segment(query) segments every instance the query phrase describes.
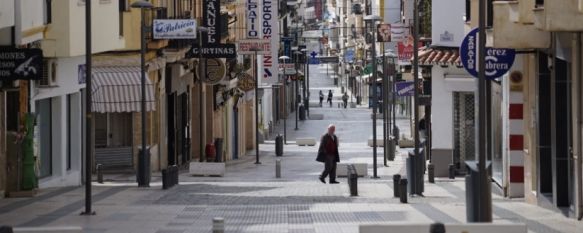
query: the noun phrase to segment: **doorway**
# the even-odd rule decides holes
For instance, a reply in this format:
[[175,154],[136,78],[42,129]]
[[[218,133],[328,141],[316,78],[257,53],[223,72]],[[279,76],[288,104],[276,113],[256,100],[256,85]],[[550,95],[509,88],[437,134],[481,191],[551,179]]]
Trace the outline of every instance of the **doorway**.
[[455,166],[458,174],[465,174],[466,170],[465,161],[475,160],[475,107],[474,92],[453,92],[453,99],[454,106],[453,117],[453,123],[454,129],[453,133],[454,137],[453,159],[453,163]]

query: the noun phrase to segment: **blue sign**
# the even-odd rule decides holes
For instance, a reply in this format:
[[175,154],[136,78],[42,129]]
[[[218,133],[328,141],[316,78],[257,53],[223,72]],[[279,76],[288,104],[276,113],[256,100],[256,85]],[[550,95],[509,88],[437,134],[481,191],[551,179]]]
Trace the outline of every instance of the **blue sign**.
[[319,59],[314,57],[310,57],[309,62],[309,64],[320,64],[320,60]]
[[[486,48],[485,61],[485,73],[487,79],[494,79],[502,76],[508,72],[514,63],[515,57],[515,49]],[[475,28],[466,35],[460,48],[460,57],[463,65],[468,72],[474,77],[478,77],[478,28]]]
[[397,82],[396,81],[395,86],[397,93],[398,96],[413,96],[414,94],[414,82],[408,81],[404,81],[406,82]]
[[355,54],[354,49],[348,49],[345,54],[344,58],[345,62],[351,63],[349,62],[354,62],[354,56]]
[[289,57],[293,56],[291,54],[291,41],[289,40],[284,40],[284,55]]

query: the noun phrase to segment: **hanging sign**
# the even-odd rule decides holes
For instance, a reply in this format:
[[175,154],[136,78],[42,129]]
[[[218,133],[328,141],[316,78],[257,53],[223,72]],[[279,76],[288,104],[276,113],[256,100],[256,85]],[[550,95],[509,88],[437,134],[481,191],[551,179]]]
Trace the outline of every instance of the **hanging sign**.
[[[408,38],[403,42],[398,42],[398,64],[401,65],[411,65],[411,60],[413,56],[414,48],[414,42],[412,36],[408,36]],[[421,43],[419,43],[419,47],[421,47]]]
[[[515,55],[515,49],[486,48],[485,55],[485,73],[487,79],[494,79],[502,76],[508,72],[514,63]],[[478,77],[478,71],[479,67],[478,60],[478,28],[475,28],[466,35],[460,48],[460,55],[461,61],[465,69],[474,77]]]
[[178,20],[165,20],[155,19],[152,26],[153,28],[153,39],[195,39],[197,34],[196,25],[196,20],[192,19]]
[[208,30],[205,37],[203,39],[203,43],[208,44],[216,44],[220,43],[221,36],[217,31],[221,24],[220,15],[220,0],[203,0],[203,24]]
[[0,47],[0,80],[14,80],[18,79],[25,80],[38,80],[42,78],[43,70],[43,55],[41,49],[19,49],[12,47],[4,47]]
[[414,82],[407,81],[405,82],[397,82],[395,83],[396,91],[398,96],[413,96],[414,94]]
[[245,92],[246,92],[250,91],[254,89],[256,84],[255,80],[250,74],[246,73],[241,73],[238,78],[238,88]]
[[[264,55],[270,55],[271,53],[270,49],[271,47],[271,41],[269,40],[264,40],[266,39],[261,40],[257,39],[258,40],[241,40],[238,42],[239,46],[238,53],[244,55],[251,55],[255,54]],[[253,49],[257,49],[259,51],[253,51]]]
[[206,83],[210,85],[214,85],[218,83],[225,77],[226,73],[226,66],[224,62],[220,59],[213,58],[211,59],[203,59],[203,65],[207,68],[203,69],[205,70],[205,74],[203,75],[200,74],[200,70],[197,68],[200,66],[197,66],[196,74],[198,78],[202,80]]
[[260,0],[246,0],[246,9],[247,29],[247,33],[246,37],[249,39],[258,39],[260,35],[260,21],[259,17]]
[[409,28],[403,24],[391,24],[390,27],[390,33],[391,41],[394,42],[404,42],[407,38],[409,35]]
[[278,66],[278,56],[280,39],[279,38],[278,11],[278,7],[277,2],[270,0],[262,0],[261,15],[261,25],[262,35],[263,39],[271,40],[270,47],[270,54],[263,56],[263,78],[261,83],[270,84],[276,84],[278,80],[277,78]]
[[193,45],[191,49],[185,54],[186,58],[199,58],[199,52],[203,51],[202,52],[201,56],[205,58],[236,58],[237,56],[236,48],[235,44],[215,44],[211,45],[207,45],[200,49],[198,45]]

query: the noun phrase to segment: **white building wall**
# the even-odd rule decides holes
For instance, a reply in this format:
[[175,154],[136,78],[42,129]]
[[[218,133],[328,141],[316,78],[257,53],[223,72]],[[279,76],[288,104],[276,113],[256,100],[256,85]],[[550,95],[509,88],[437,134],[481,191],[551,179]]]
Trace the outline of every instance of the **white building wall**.
[[[30,43],[39,40],[43,39],[43,30],[38,30],[45,26],[45,21],[46,13],[45,11],[47,2],[42,0],[27,0],[25,1],[15,1],[15,42],[20,45]],[[32,30],[35,33],[31,33]]]
[[15,22],[15,18],[14,16],[15,10],[14,6],[15,2],[14,0],[0,0],[0,29],[14,26]]
[[463,17],[465,14],[465,0],[448,0],[446,1],[434,1],[432,5],[432,45],[436,46],[459,47],[465,35]]
[[[39,188],[70,186],[81,185],[82,156],[84,156],[83,146],[83,117],[82,110],[83,102],[80,90],[86,86],[78,83],[78,69],[79,65],[84,64],[84,56],[78,56],[79,57],[61,58],[55,59],[56,63],[56,79],[53,87],[43,88],[34,85],[31,101],[35,102],[43,99],[52,98],[52,175],[39,181]],[[67,106],[67,95],[71,94],[71,119],[68,120]],[[71,169],[67,170],[67,159],[69,147],[69,142],[71,145]],[[71,135],[69,136],[67,132],[67,125],[69,120],[71,121]],[[31,104],[32,112],[35,112],[35,104]],[[35,141],[40,140],[35,137]]]

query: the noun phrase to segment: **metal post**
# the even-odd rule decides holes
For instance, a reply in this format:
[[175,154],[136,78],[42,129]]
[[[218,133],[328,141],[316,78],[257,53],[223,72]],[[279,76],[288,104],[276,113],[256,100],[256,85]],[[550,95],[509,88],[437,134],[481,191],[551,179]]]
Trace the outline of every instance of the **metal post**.
[[486,120],[486,87],[487,83],[485,71],[486,32],[485,34],[486,22],[486,0],[479,0],[479,41],[478,46],[479,82],[478,86],[479,94],[478,138],[479,160],[478,167],[480,175],[480,189],[473,193],[480,196],[478,198],[479,204],[479,215],[476,222],[492,222],[492,204],[488,174],[486,167],[486,146],[487,141]]
[[141,67],[141,127],[141,139],[142,153],[139,158],[142,162],[142,166],[138,166],[138,173],[140,178],[138,181],[138,187],[149,187],[149,182],[148,173],[150,172],[145,165],[147,162],[146,160],[148,151],[146,147],[146,88],[145,81],[146,83],[145,70],[145,64],[146,42],[145,33],[146,27],[144,17],[145,19],[145,9],[140,9],[141,13],[141,49],[140,53]]
[[287,115],[288,117],[287,110],[287,78],[285,74],[285,68],[284,71],[284,75],[283,86],[284,104],[284,126],[284,144],[287,145]]
[[309,117],[310,112],[309,109],[310,109],[309,104],[311,93],[310,95],[309,76],[309,56],[306,50],[306,79],[307,85],[306,83],[307,89],[307,105],[306,107],[307,111],[307,115],[309,119]]
[[[373,124],[373,178],[379,178],[377,174],[377,128],[377,120],[376,122],[377,114],[377,73],[376,50],[376,43],[377,42],[373,41],[372,46],[372,52],[373,72],[372,79],[373,79],[372,83],[373,89],[372,94],[373,116],[373,120],[372,118]],[[370,20],[372,21],[371,25],[373,28],[373,38],[376,38],[375,20]]]
[[255,125],[256,123],[255,132],[255,137],[256,135],[255,142],[256,156],[256,160],[255,164],[261,164],[259,160],[259,141],[258,143],[259,137],[259,129],[258,131],[259,125],[259,113],[258,109],[259,107],[258,102],[259,104],[258,98],[259,100],[258,87],[259,83],[257,61],[258,63],[257,54],[257,50],[255,50],[255,63],[254,61],[255,67],[255,83],[256,81],[255,88]]
[[201,30],[199,30],[199,59],[198,63],[199,67],[199,81],[200,85],[199,98],[199,140],[200,146],[199,144],[200,155],[199,162],[204,162],[204,147],[205,149],[204,140],[204,117],[204,97],[203,92],[204,86],[203,77],[206,77],[206,71],[202,61],[203,60],[202,55],[202,43],[203,39]]
[[414,133],[414,156],[419,156],[419,148],[420,144],[419,131],[419,82],[418,58],[419,60],[418,54],[419,32],[419,0],[415,0],[414,13],[414,47],[413,51],[414,59],[413,63],[414,73]]
[[87,0],[85,5],[86,23],[85,21],[86,33],[86,55],[85,53],[86,63],[85,77],[86,79],[86,94],[85,105],[86,110],[85,114],[86,128],[85,138],[86,142],[85,151],[85,210],[81,215],[93,215],[96,213],[92,211],[92,167],[91,165],[93,148],[92,131],[92,90],[92,49],[91,6],[91,0]]
[[388,139],[389,134],[387,132],[387,115],[388,117],[387,109],[388,97],[387,99],[388,93],[387,89],[388,73],[386,67],[386,53],[384,49],[385,47],[383,42],[383,66],[382,64],[383,69],[382,86],[383,90],[382,94],[383,102],[382,109],[383,107],[383,150],[384,158],[383,162],[385,167],[387,167],[388,151],[389,150]]

